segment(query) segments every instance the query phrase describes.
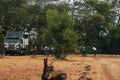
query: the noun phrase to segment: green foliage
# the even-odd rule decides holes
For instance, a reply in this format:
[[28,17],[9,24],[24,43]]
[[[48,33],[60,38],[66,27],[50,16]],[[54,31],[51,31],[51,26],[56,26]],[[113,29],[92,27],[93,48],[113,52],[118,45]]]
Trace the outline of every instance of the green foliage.
[[25,12],[24,15],[21,9],[23,9],[24,12],[24,8],[23,7],[26,2],[23,0],[11,0],[13,1],[9,0],[1,0],[0,3],[0,9],[1,7],[0,11],[1,9],[0,13],[1,11],[0,20],[1,23],[0,23],[2,27],[3,30],[9,30],[16,29],[20,29],[21,21],[24,19],[25,15],[24,17]]
[[70,28],[66,28],[63,32],[62,37],[63,35],[63,46],[65,50],[70,51],[74,51],[74,50],[77,45],[78,36],[74,30]]
[[67,12],[60,12],[56,9],[50,10],[50,9],[46,11],[47,26],[45,30],[44,28],[43,31],[45,33],[43,33],[45,44],[53,46],[63,48],[61,49],[67,50],[67,47],[69,51],[70,49],[71,48],[75,47],[75,46],[77,42],[77,35],[73,29],[74,22],[73,21],[70,17]]
[[[34,5],[28,5],[25,0],[0,0],[0,27],[2,31],[3,36],[4,36],[5,32],[9,30],[23,30],[27,28],[28,32],[29,30],[30,32],[31,28],[36,28],[37,33],[39,34],[37,39],[35,40],[31,40],[32,44],[33,45],[37,44],[38,46],[47,45],[51,46],[60,47],[65,50],[68,51],[73,51],[74,48],[77,47],[84,45],[88,46],[88,49],[91,54],[91,49],[90,47],[94,45],[95,46],[99,49],[98,53],[105,52],[119,52],[119,48],[120,44],[119,45],[120,33],[120,17],[118,20],[116,24],[116,16],[118,16],[119,18],[119,13],[114,9],[120,6],[117,2],[119,0],[115,0],[111,3],[108,3],[103,1],[95,0],[82,0],[85,2],[76,2],[75,1],[74,6],[71,7],[67,4],[44,4],[42,3],[47,1],[43,0],[35,0],[38,2]],[[101,36],[98,34],[102,31],[107,33],[107,35],[105,36]],[[72,13],[69,15],[67,14]]]
[[108,16],[108,15],[111,11],[111,5],[106,2],[99,2],[101,3],[97,3],[99,4],[95,6],[95,7],[98,12],[98,13]]
[[59,4],[48,4],[45,8],[47,9],[45,10],[52,9],[56,9],[60,12],[69,11],[70,9],[69,5],[66,3],[63,3]]
[[4,51],[4,48],[3,45],[4,47],[3,42],[3,34],[1,30],[0,31],[0,54],[2,55]]
[[111,53],[119,53],[120,51],[119,47],[120,45],[119,40],[120,42],[120,28],[114,28],[111,32],[106,40],[107,40],[106,43],[105,47],[106,45],[105,51]]

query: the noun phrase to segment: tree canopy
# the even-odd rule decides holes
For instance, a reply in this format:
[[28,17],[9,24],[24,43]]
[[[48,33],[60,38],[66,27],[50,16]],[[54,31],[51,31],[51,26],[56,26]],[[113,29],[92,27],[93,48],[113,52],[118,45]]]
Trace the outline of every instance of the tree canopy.
[[106,1],[92,0],[84,0],[81,2],[74,2],[74,5],[70,5],[66,3],[56,4],[49,3],[49,4],[44,0],[36,0],[37,3],[34,5],[28,5],[26,1],[27,0],[0,0],[0,32],[1,32],[0,36],[4,36],[1,39],[2,42],[6,32],[12,30],[20,30],[24,31],[26,28],[28,32],[29,31],[33,28],[37,31],[38,35],[37,39],[32,41],[39,46],[44,46],[46,45],[51,46],[60,47],[66,50],[67,51],[73,51],[75,47],[77,47],[85,45],[87,46],[89,51],[91,48],[91,46],[95,46],[98,48],[98,52],[101,53],[119,53],[120,49],[119,50],[120,43],[119,45],[120,33],[120,16],[119,9],[120,5],[119,4],[119,0],[114,0],[110,3]]
[[[47,27],[43,30],[45,30],[43,33],[44,37],[43,35],[43,41],[47,44],[45,45],[49,45],[62,48],[67,50],[67,47],[69,51],[71,47],[74,47],[75,47],[75,46],[77,42],[77,35],[73,28],[74,23],[70,16],[69,16],[67,12],[60,12],[56,9],[52,9],[51,11],[50,9],[46,11],[46,13]],[[75,48],[71,48],[73,49]]]

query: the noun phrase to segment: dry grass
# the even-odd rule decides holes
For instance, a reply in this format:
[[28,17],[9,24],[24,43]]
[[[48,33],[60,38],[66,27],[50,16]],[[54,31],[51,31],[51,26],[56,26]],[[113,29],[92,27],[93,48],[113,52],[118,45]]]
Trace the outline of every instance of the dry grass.
[[[62,60],[64,61],[58,60],[57,60],[53,57],[48,57],[49,61],[49,65],[52,61],[53,62],[52,66],[53,65],[56,71],[66,72],[68,77],[67,80],[78,80],[81,76],[83,72],[86,73],[87,73],[86,76],[88,78],[92,78],[92,80],[120,80],[120,57],[111,56],[105,55],[100,55],[96,57],[91,57],[94,55],[90,55],[87,57],[82,57],[79,55],[69,55],[68,57],[67,55],[67,60]],[[35,58],[34,58],[30,56],[5,56],[4,58],[0,58],[0,80],[41,80],[41,78],[43,67],[43,62],[44,56],[38,56]],[[90,70],[86,70],[85,67],[85,66],[90,65]]]

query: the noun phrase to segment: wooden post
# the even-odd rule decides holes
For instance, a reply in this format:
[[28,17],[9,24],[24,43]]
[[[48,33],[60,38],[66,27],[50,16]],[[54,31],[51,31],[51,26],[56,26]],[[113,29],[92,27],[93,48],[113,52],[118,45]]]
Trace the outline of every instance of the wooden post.
[[47,63],[48,61],[46,57],[44,60],[44,67],[42,76],[42,80],[48,80],[47,77],[47,73],[46,75],[47,71],[47,68],[48,64]]

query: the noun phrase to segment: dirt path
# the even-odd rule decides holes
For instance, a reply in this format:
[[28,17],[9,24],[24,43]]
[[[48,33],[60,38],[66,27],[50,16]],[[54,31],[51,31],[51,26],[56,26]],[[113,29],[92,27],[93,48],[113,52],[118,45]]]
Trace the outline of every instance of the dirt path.
[[106,58],[101,57],[98,59],[97,60],[99,64],[99,66],[100,64],[103,70],[103,76],[105,76],[106,80],[120,80],[120,74],[119,76],[120,71],[119,73],[120,69],[120,58],[116,57],[104,57]]
[[106,76],[106,80],[117,80],[115,79],[114,79],[113,75],[112,75],[110,70],[109,69],[106,65],[102,65],[104,75]]

